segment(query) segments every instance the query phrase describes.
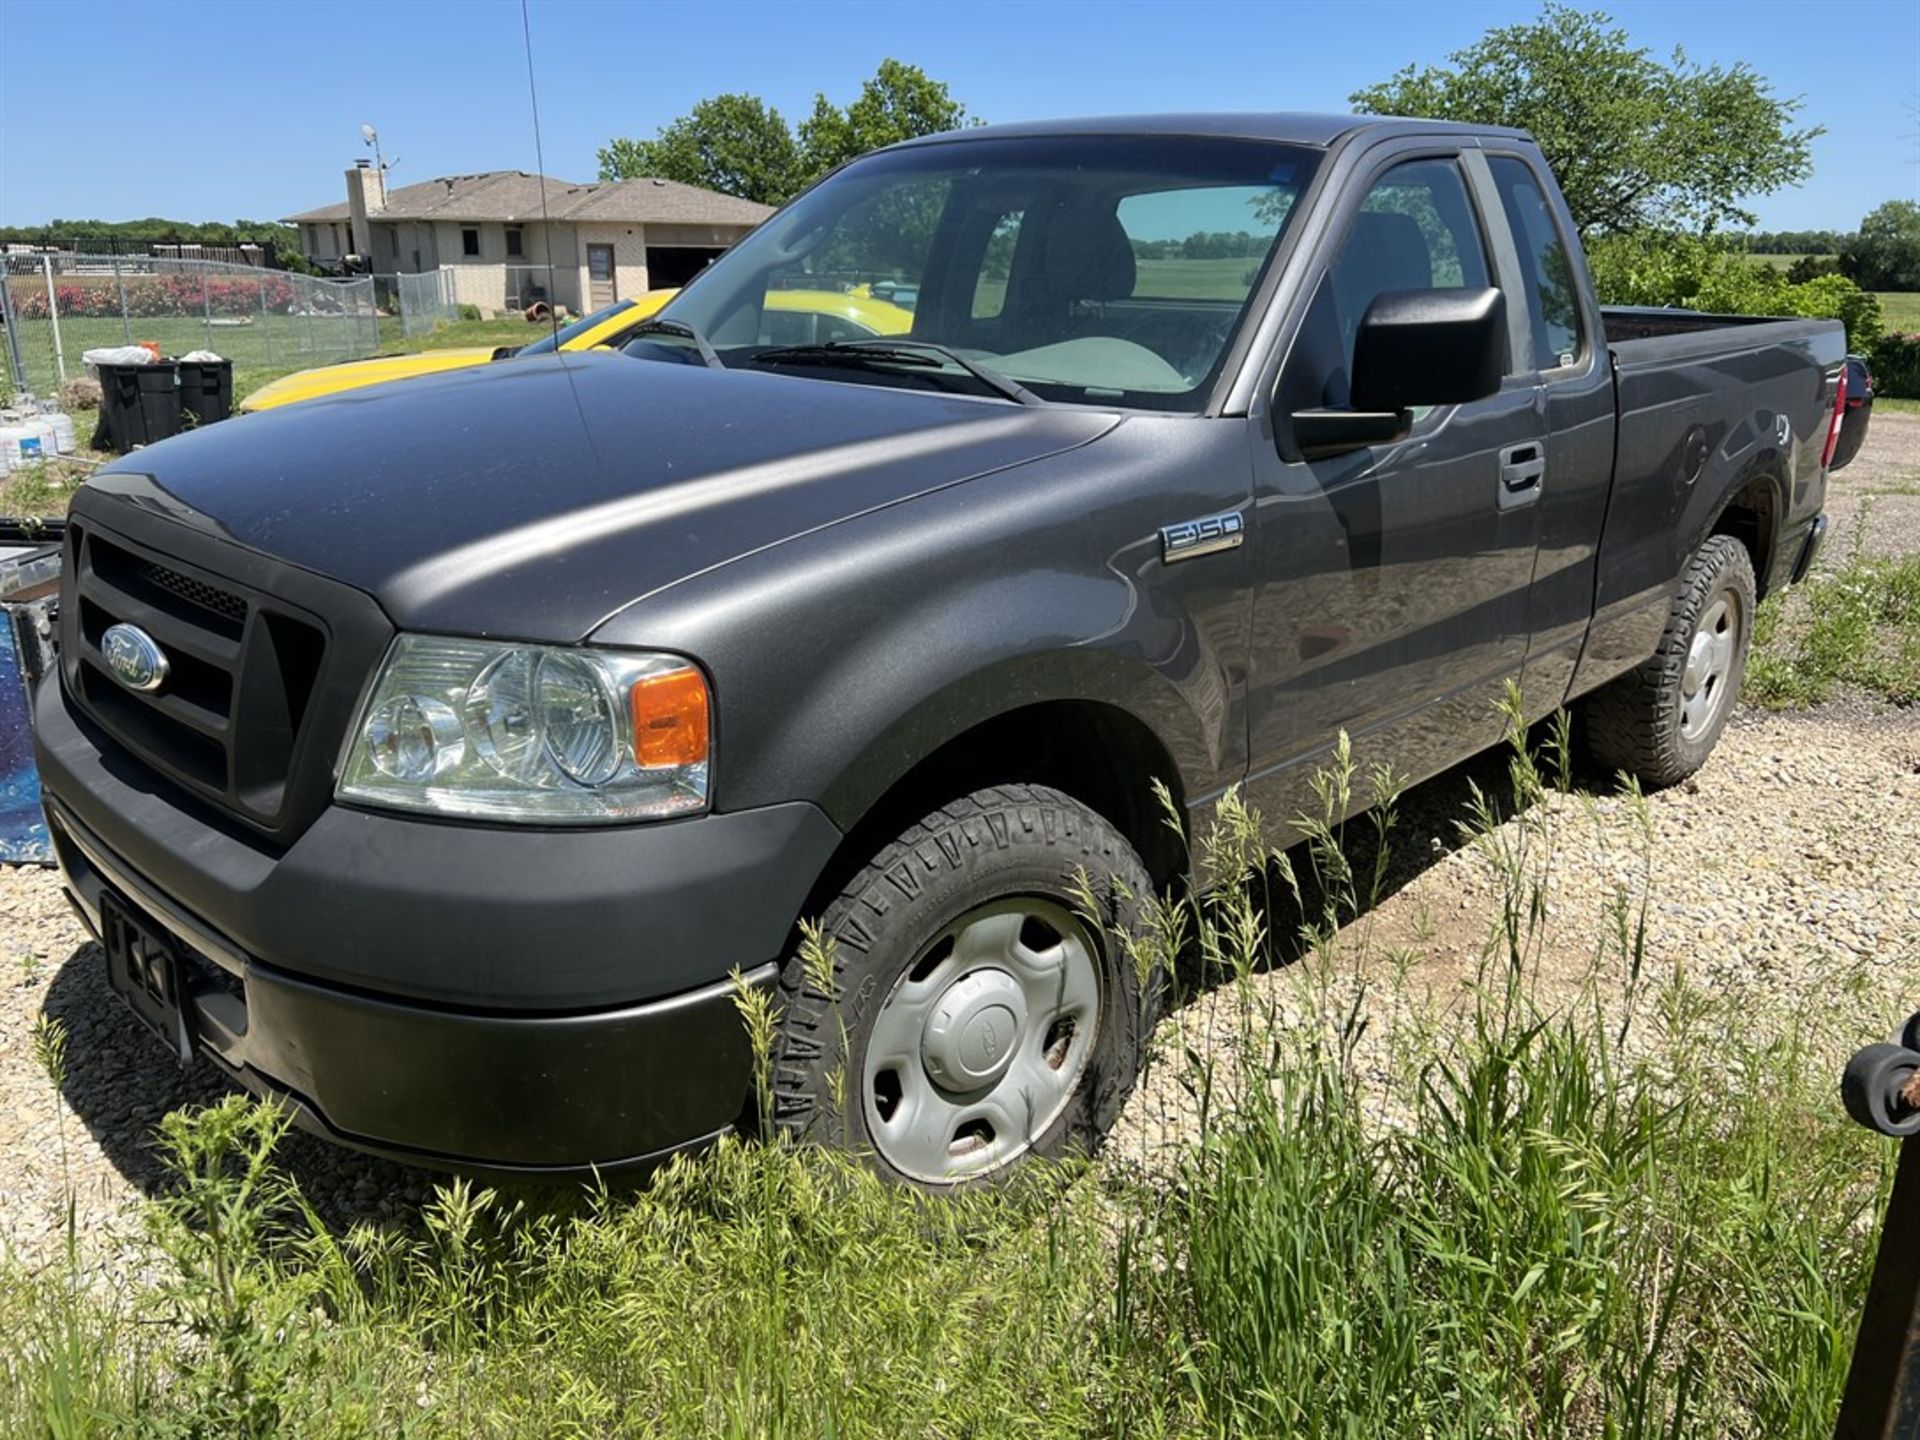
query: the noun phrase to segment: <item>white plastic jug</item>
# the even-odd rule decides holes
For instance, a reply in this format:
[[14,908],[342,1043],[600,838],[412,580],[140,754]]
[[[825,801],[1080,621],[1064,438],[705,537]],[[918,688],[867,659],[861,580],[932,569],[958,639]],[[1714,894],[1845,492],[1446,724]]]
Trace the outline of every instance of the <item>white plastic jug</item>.
[[71,455],[77,450],[77,435],[75,423],[72,417],[60,412],[53,412],[42,416],[42,421],[50,427],[53,448],[58,454]]
[[54,455],[53,427],[44,421],[30,420],[0,426],[0,475],[24,464],[36,462]]

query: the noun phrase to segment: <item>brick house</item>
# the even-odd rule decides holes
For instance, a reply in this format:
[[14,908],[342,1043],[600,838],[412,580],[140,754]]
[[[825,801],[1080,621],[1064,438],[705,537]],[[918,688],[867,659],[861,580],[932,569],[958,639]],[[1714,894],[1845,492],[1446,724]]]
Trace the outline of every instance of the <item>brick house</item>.
[[545,219],[542,212],[542,177],[514,170],[445,177],[387,190],[380,170],[363,161],[346,172],[347,201],[286,218],[299,229],[303,254],[324,270],[354,269],[378,274],[415,273],[445,268],[453,272],[457,300],[492,314],[548,298],[580,314],[654,288],[678,286],[773,212],[763,205],[676,182],[645,178],[585,185],[545,177]]

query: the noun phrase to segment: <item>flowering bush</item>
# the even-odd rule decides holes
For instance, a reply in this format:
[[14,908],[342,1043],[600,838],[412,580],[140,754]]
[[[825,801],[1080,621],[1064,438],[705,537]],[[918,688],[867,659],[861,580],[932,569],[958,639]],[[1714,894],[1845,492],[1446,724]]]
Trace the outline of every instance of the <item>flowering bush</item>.
[[[286,314],[294,308],[296,289],[287,276],[264,271],[257,277],[204,277],[185,273],[125,280],[126,314],[134,318],[201,315],[242,316],[262,313]],[[61,317],[110,318],[121,314],[120,289],[112,281],[57,281],[53,300]],[[49,307],[44,285],[15,286],[15,305],[21,319],[48,319]]]

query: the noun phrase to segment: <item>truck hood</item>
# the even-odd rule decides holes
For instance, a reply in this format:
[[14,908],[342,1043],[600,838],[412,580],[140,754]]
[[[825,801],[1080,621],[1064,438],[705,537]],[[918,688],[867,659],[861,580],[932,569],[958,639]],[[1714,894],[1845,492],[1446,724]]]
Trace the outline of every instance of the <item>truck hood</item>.
[[355,392],[232,420],[131,454],[95,475],[89,485],[371,593],[403,629],[562,642],[581,640],[610,614],[674,582],[814,529],[938,488],[1085,444],[1113,426],[1117,416],[737,370],[720,371],[590,352],[557,356]]

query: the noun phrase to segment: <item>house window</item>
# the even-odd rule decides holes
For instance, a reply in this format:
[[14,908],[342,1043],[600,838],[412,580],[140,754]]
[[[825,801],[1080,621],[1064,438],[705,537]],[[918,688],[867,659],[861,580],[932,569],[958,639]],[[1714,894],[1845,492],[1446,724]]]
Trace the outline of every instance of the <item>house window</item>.
[[480,253],[480,234],[478,228],[463,228],[461,232],[463,255],[469,257],[478,257]]
[[518,227],[507,227],[505,231],[505,244],[506,254],[510,257],[520,257],[524,255],[523,242],[523,230]]

